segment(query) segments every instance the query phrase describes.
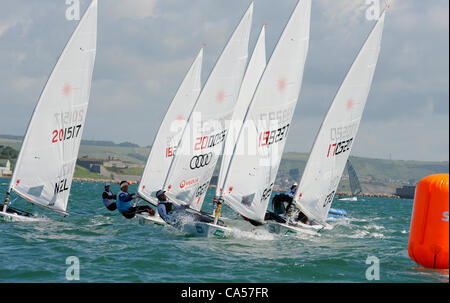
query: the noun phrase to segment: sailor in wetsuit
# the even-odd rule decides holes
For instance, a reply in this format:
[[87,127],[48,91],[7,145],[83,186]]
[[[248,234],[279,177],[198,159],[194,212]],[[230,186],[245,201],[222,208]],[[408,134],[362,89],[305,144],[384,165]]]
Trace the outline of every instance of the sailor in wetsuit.
[[117,194],[117,208],[119,211],[125,218],[130,219],[134,217],[136,213],[147,212],[151,215],[155,214],[154,210],[150,207],[146,205],[147,206],[136,206],[135,202],[133,206],[131,201],[137,198],[137,194],[128,194],[128,187],[129,183],[126,181],[122,181],[120,184],[121,191]]
[[188,207],[187,205],[181,206],[177,205],[174,203],[168,200],[167,196],[165,195],[165,191],[161,190],[160,190],[156,192],[156,196],[158,200],[158,212],[162,219],[167,223],[173,225],[178,222],[179,216],[179,212],[187,208]]
[[116,195],[111,192],[110,187],[110,183],[105,183],[105,190],[102,195],[103,201],[103,203],[108,210],[113,211],[117,209],[116,201],[117,197]]
[[295,182],[294,182],[289,191],[289,195],[290,194],[294,196],[296,192],[298,184]]
[[[292,200],[288,205],[286,209],[286,212],[283,217],[288,221],[290,217],[294,215],[294,222],[295,221],[299,221],[304,224],[311,225],[311,223],[306,215],[298,209],[296,208],[294,203],[292,198]],[[290,196],[295,196],[297,189],[298,184],[295,181],[287,194],[292,195]],[[295,212],[299,212],[297,216],[295,216]]]
[[182,218],[189,218],[193,221],[197,221],[201,222],[212,223],[215,221],[214,220],[206,216],[199,213],[195,213],[190,211],[188,213],[187,209],[189,209],[189,205],[178,205],[168,200],[167,196],[165,195],[165,191],[161,190],[156,192],[156,196],[158,199],[158,212],[162,219],[167,223],[171,225],[176,225],[181,223]]

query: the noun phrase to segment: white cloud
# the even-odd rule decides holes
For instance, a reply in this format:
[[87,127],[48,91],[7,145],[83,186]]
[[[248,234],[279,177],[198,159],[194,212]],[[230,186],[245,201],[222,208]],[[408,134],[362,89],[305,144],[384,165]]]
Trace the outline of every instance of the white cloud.
[[[205,81],[216,60],[250,1],[234,0],[101,0],[99,10],[98,47],[85,138],[135,142],[142,145],[150,144],[170,102],[200,47],[206,43],[202,77]],[[359,134],[355,151],[358,155],[386,158],[391,151],[395,158],[430,160],[448,158],[448,116],[448,0],[426,1],[395,1],[387,15],[380,58]],[[65,4],[54,5],[54,0],[24,0],[20,1],[3,1],[0,17],[0,107],[10,112],[0,123],[1,133],[20,134],[24,130],[37,98],[64,44],[76,26],[76,22],[67,22],[64,17]],[[365,11],[368,6],[365,0],[313,0],[310,49],[300,99],[292,125],[293,129],[285,149],[291,151],[308,151],[339,85],[373,24],[365,19]],[[271,0],[256,0],[250,51],[251,53],[262,23],[268,22],[266,45],[269,57],[291,12],[298,0],[286,0],[275,2]],[[420,136],[424,143],[416,151],[413,147]],[[83,12],[91,0],[82,0]],[[124,115],[131,117],[123,120]]]
[[155,11],[155,7],[157,3],[157,0],[114,0],[104,4],[110,8],[113,14],[116,18],[120,18],[143,19],[149,17],[156,17]]
[[349,19],[353,23],[357,23],[365,15],[365,11],[369,6],[367,5],[365,0],[318,0],[317,2],[323,12],[329,23],[342,22],[348,22]]

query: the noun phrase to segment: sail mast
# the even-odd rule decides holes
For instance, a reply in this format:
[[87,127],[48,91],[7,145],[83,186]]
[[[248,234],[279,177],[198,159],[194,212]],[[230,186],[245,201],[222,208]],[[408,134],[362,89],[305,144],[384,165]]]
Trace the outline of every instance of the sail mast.
[[194,109],[196,101],[200,93],[201,87],[201,75],[203,56],[203,48],[201,48],[196,58],[189,69],[184,79],[180,85],[174,98],[170,104],[158,131],[155,136],[138,189],[139,196],[150,203],[155,204],[152,200],[152,191],[156,191],[162,188],[161,184],[157,184],[159,179],[166,178],[169,170],[167,163],[167,159],[173,159],[175,152],[176,145],[167,147],[169,139],[173,144],[175,140],[179,143],[180,138],[176,138],[183,132],[187,125],[187,121],[184,122],[181,132],[176,133],[171,130],[173,122],[178,121],[182,122],[182,116],[187,112],[191,114]]
[[[242,123],[236,138],[227,137],[224,149],[229,142],[234,138],[232,153],[229,158],[225,155],[223,155],[216,192],[216,194],[221,200],[223,197],[223,190],[227,180],[230,167],[236,151],[236,147],[242,132],[245,127],[245,122],[253,100],[253,96],[263,73],[266,67],[265,28],[265,24],[262,28],[249,64],[241,86],[240,93],[238,99],[238,106],[240,102],[243,105],[247,104],[245,112],[242,118],[237,116],[243,115],[236,111],[240,109],[235,109],[233,117],[233,121],[238,120]],[[244,90],[249,90],[252,94],[244,96]]]
[[[217,162],[217,157],[223,149],[223,140],[228,131],[222,127],[226,117],[231,113],[234,107],[248,56],[248,43],[253,12],[253,1],[241,19],[216,62],[197,100],[193,110],[190,114],[187,121],[187,127],[185,128],[178,144],[178,151],[172,159],[167,176],[164,181],[163,189],[167,191],[167,196],[177,203],[190,205],[195,210],[200,210],[207,190],[201,190],[206,188],[210,181],[212,172],[210,169],[214,167]],[[189,128],[196,136],[194,140],[203,140],[200,147],[194,151],[192,148],[195,143],[191,142],[190,133],[186,133]],[[193,115],[198,111],[202,116],[201,124],[194,124]],[[191,163],[196,163],[191,157],[201,158],[203,163],[194,168]],[[197,202],[193,206],[194,194]],[[203,128],[204,124],[208,124],[209,128]],[[195,187],[197,188],[195,193],[191,190]]]
[[[244,122],[254,122],[253,127],[258,131],[253,135],[249,135],[249,147],[254,148],[255,154],[249,154],[241,144],[245,140],[241,133],[235,148],[234,156],[228,170],[223,193],[224,200],[233,210],[252,221],[263,222],[270,194],[273,186],[275,174],[278,169],[290,125],[301,88],[309,41],[311,0],[299,0],[282,33],[252,97]],[[273,139],[269,143],[269,137],[278,131],[277,140]],[[237,157],[236,154],[243,154],[243,157]],[[258,125],[260,120],[264,125]],[[269,162],[262,163],[263,159]],[[257,129],[264,126],[264,129]]]

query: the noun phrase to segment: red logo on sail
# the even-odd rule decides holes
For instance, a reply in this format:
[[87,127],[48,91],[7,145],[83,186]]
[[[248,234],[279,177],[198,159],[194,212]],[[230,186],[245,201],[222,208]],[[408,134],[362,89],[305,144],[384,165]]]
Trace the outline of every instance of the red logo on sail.
[[222,102],[224,100],[225,96],[224,91],[220,91],[220,93],[219,91],[216,98],[218,102]]
[[286,81],[283,77],[283,79],[280,79],[278,82],[278,90],[281,92],[283,92],[286,87],[287,83],[286,85]]
[[185,188],[183,187],[188,187],[192,185],[197,183],[199,179],[197,178],[190,180],[186,181],[186,180],[181,181],[179,186],[180,186],[181,189]]
[[354,101],[353,99],[349,99],[347,102],[346,107],[347,110],[349,110],[353,107]]
[[68,96],[71,92],[72,89],[70,85],[69,84],[65,84],[63,88],[63,94],[66,96]]

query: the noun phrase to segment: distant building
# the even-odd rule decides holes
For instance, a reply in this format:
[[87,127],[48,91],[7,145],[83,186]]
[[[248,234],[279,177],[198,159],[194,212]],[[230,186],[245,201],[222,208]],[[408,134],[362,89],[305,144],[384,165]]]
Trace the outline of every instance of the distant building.
[[9,160],[5,159],[0,159],[0,176],[11,176],[12,174],[11,168],[11,164]]
[[415,187],[417,186],[404,186],[400,188],[397,188],[396,191],[396,196],[397,194],[400,198],[409,199],[414,199],[415,191]]
[[77,160],[77,165],[78,165],[87,169],[91,171],[92,167],[95,166],[103,165],[104,163],[104,161],[103,160],[93,159],[88,156],[85,156]]

